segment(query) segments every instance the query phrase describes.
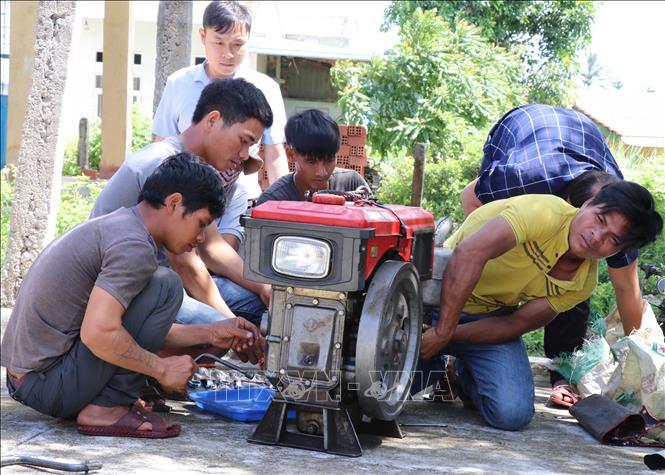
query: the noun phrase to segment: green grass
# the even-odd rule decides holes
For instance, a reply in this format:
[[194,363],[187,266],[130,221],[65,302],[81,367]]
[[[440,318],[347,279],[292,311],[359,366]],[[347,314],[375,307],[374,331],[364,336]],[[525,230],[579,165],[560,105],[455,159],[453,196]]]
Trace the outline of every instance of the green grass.
[[544,331],[542,328],[527,333],[523,335],[523,339],[526,345],[528,354],[530,356],[545,356],[544,345]]

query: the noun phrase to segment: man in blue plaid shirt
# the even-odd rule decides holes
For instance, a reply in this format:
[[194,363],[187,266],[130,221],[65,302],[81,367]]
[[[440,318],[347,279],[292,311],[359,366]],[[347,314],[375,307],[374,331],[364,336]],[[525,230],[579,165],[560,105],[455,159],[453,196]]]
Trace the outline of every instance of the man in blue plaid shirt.
[[[470,183],[461,194],[465,216],[485,203],[524,194],[553,194],[568,200],[578,208],[603,185],[624,178],[600,131],[589,118],[577,111],[539,104],[532,104],[515,108],[503,116],[491,130],[484,147],[484,155],[478,178]],[[609,276],[616,293],[617,305],[621,316],[625,334],[641,326],[642,306],[637,270],[637,251],[618,253],[607,259]],[[561,314],[545,327],[545,351],[548,357],[573,351],[582,345],[589,314],[589,301]],[[559,373],[551,372],[550,378],[553,388],[550,401],[568,407],[577,401],[577,394]]]

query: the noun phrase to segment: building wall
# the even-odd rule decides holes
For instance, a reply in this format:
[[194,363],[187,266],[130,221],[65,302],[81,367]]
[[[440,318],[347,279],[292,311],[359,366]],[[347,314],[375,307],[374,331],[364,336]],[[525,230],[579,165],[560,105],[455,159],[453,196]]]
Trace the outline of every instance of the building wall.
[[[96,87],[96,76],[103,76],[103,62],[96,62],[97,52],[103,52],[103,19],[95,18],[78,18],[76,27],[80,37],[72,49],[73,59],[67,83],[63,105],[63,131],[67,141],[77,137],[80,118],[85,117],[92,121],[98,117],[99,96],[102,92],[101,88]],[[156,22],[136,21],[134,52],[141,55],[141,65],[133,65],[133,75],[140,80],[140,89],[134,92],[135,99],[141,111],[148,116],[152,116],[152,109],[154,88],[156,47],[155,48]],[[285,105],[287,116],[309,108],[317,108],[325,111],[335,118],[339,117],[340,111],[335,102],[313,101],[285,98]],[[192,25],[192,41],[191,64],[195,64],[196,58],[204,58],[205,54],[198,33],[199,25]],[[266,73],[265,55],[257,55],[257,70]]]

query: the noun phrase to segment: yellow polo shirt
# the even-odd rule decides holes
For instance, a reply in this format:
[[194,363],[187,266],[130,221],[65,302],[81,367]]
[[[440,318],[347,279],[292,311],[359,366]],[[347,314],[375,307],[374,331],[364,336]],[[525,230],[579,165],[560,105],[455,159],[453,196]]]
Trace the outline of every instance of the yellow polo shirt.
[[587,259],[581,264],[572,280],[559,280],[547,274],[568,249],[568,233],[571,222],[579,210],[558,197],[551,195],[523,195],[517,197],[491,202],[482,206],[472,213],[455,233],[445,241],[444,246],[453,250],[463,239],[473,234],[494,217],[501,216],[509,223],[515,235],[517,245],[506,253],[486,263],[480,278],[464,308],[466,313],[485,313],[504,307],[514,307],[535,299],[545,297],[552,309],[559,313],[569,309],[590,297],[597,283],[597,260]]

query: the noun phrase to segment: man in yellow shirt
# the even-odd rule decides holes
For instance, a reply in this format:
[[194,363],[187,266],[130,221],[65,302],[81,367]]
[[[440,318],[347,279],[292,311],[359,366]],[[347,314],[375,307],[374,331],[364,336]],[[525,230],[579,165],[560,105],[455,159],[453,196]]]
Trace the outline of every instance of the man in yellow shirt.
[[526,195],[488,203],[472,213],[445,245],[454,250],[443,276],[439,321],[424,333],[420,354],[423,360],[429,360],[438,353],[456,355],[453,374],[461,390],[470,398],[489,424],[501,429],[516,430],[528,424],[533,416],[533,381],[526,351],[520,335],[545,325],[558,314],[587,299],[596,286],[597,261],[625,249],[636,249],[656,240],[662,230],[662,217],[656,212],[653,198],[646,189],[637,184],[623,181],[605,186],[579,209],[552,195]]

